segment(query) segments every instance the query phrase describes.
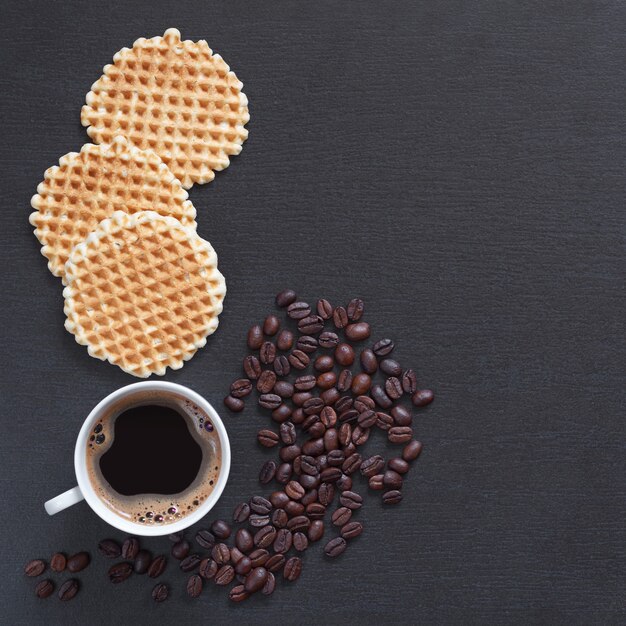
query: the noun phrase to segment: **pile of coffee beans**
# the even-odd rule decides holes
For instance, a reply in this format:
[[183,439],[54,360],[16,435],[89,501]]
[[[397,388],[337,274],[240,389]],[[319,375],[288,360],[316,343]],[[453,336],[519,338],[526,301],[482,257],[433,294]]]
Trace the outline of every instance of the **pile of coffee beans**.
[[[49,566],[50,570],[55,573],[63,573],[66,571],[72,574],[75,574],[85,569],[89,564],[91,559],[89,553],[83,551],[72,555],[68,558],[64,553],[58,552],[52,555]],[[77,594],[79,590],[79,581],[75,578],[69,578],[62,583],[58,589],[57,596],[61,601],[68,601],[74,598]],[[39,577],[47,571],[48,565],[43,559],[34,559],[25,564],[24,572],[27,577]],[[54,592],[56,588],[55,582],[51,578],[47,578],[37,583],[35,589],[35,593],[38,598],[43,599],[50,597]]]

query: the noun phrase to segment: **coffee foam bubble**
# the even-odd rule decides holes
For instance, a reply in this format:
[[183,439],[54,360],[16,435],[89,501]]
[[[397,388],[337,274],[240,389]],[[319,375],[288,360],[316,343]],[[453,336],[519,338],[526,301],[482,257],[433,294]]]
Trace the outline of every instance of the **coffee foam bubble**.
[[[221,467],[222,454],[219,436],[209,416],[200,408],[185,398],[173,393],[155,392],[141,392],[121,400],[93,425],[91,435],[87,442],[86,453],[87,468],[90,484],[101,501],[114,513],[126,520],[144,525],[166,525],[181,520],[199,507],[211,494],[217,483]],[[175,409],[186,418],[190,432],[202,449],[202,462],[195,480],[181,493],[172,495],[142,494],[131,496],[121,495],[112,488],[101,473],[99,462],[101,457],[113,444],[115,420],[120,414],[131,408],[150,404],[168,406]]]

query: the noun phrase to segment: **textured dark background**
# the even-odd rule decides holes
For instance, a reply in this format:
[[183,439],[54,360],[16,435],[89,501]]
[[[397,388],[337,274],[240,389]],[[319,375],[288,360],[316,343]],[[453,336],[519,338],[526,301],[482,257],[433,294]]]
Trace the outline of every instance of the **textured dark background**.
[[[154,2],[146,3],[3,2],[0,23],[0,114],[2,351],[0,465],[2,496],[2,622],[7,624],[168,623],[179,621],[313,623],[325,609],[336,623],[623,623],[626,618],[624,584],[626,494],[623,395],[624,147],[624,3],[535,1],[427,2]],[[189,192],[199,214],[199,230],[216,248],[229,289],[219,331],[188,365],[165,378],[191,386],[219,406],[228,384],[239,372],[245,329],[272,307],[274,292],[291,285],[307,300],[325,296],[335,302],[363,296],[375,334],[396,338],[398,359],[417,368],[421,382],[436,389],[438,398],[416,423],[426,449],[407,482],[402,506],[385,509],[374,499],[361,513],[367,531],[338,561],[325,562],[318,547],[307,554],[302,579],[273,595],[233,607],[215,587],[195,603],[184,596],[182,576],[172,567],[165,578],[174,585],[173,598],[162,606],[152,605],[149,580],[135,578],[116,589],[105,580],[105,564],[94,550],[97,539],[113,533],[83,504],[49,519],[42,502],[74,484],[72,450],[80,423],[99,398],[134,379],[110,365],[91,359],[63,328],[61,283],[49,274],[28,223],[29,201],[46,168],[88,140],[78,120],[86,92],[116,51],[141,36],[156,36],[173,25],[188,39],[206,38],[244,81],[252,118],[244,150],[214,182]],[[37,600],[21,568],[28,557],[49,557],[53,550],[92,549],[95,561],[82,578],[83,590],[71,604]],[[241,417],[225,417],[234,446],[232,477],[215,513],[228,516],[235,502],[255,492],[258,467],[264,457],[253,436],[265,419],[250,408]],[[146,542],[155,552],[170,545],[163,539]]]

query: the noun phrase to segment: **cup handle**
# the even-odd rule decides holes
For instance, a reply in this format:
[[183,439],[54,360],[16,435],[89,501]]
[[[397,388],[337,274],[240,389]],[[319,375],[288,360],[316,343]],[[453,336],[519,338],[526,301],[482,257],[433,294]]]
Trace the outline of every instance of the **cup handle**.
[[83,500],[84,497],[79,487],[77,486],[69,490],[46,502],[44,505],[46,511],[49,515],[53,515]]

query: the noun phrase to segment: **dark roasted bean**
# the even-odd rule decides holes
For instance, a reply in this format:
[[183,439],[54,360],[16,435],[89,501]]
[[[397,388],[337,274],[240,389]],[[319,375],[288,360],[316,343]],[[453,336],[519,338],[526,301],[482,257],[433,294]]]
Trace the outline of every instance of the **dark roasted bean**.
[[290,422],[286,422],[280,425],[280,437],[283,443],[287,445],[291,445],[295,444],[296,440],[296,432],[295,425]]
[[326,545],[324,549],[327,556],[332,557],[337,557],[345,551],[347,544],[344,538],[340,537],[335,538],[330,540]]
[[289,481],[292,474],[292,467],[290,463],[282,463],[277,469],[275,478],[278,483],[284,484]]
[[339,448],[338,434],[336,428],[330,428],[323,434],[324,447],[326,452],[330,452],[335,451]]
[[256,380],[260,376],[261,372],[261,366],[259,360],[256,356],[249,355],[244,358],[243,363],[244,370],[249,379]]
[[355,353],[353,347],[346,343],[341,343],[336,346],[334,354],[335,359],[338,364],[343,367],[348,367],[352,365],[354,361],[355,357]]
[[300,532],[296,532],[293,536],[293,545],[294,549],[300,552],[305,551],[308,547],[309,542],[307,537],[304,533]]
[[301,370],[306,368],[309,364],[310,360],[307,354],[301,350],[297,349],[289,354],[288,358],[291,365],[296,369]]
[[300,446],[294,444],[289,446],[282,447],[279,453],[280,458],[284,462],[293,462],[294,459],[301,454],[301,450]]
[[348,508],[353,510],[361,508],[362,504],[362,497],[358,494],[352,491],[343,491],[340,496],[340,501],[342,505]]
[[60,586],[58,593],[58,598],[62,601],[68,601],[74,598],[77,594],[79,590],[79,582],[75,579],[69,579]]
[[370,477],[368,483],[370,488],[374,490],[381,490],[385,487],[383,483],[384,475],[382,474],[377,474]]
[[411,440],[413,441],[408,442],[404,448],[403,447],[402,456],[403,460],[409,462],[414,460],[420,455],[422,448],[422,443],[416,440]]
[[[237,523],[241,523],[247,520],[250,514],[250,508],[247,502],[242,502],[236,506],[233,512],[233,521]],[[273,463],[273,461],[268,461],[268,463]]]
[[337,388],[340,392],[344,392],[350,389],[352,384],[353,376],[351,371],[347,369],[343,369],[338,378],[337,384]]
[[277,333],[280,328],[280,321],[276,315],[270,314],[265,318],[263,326],[263,333],[268,336],[273,336]]
[[274,370],[277,376],[284,377],[289,375],[291,368],[288,358],[284,354],[276,357],[273,364]]
[[274,478],[276,474],[277,467],[276,463],[272,460],[268,460],[262,465],[259,475],[259,482],[262,484],[267,484],[271,482]]
[[327,372],[333,369],[334,365],[334,360],[331,356],[327,355],[320,355],[315,359],[313,366],[317,371],[322,372]]
[[30,560],[25,566],[24,569],[24,573],[29,577],[35,577],[40,575],[44,572],[46,568],[46,562],[40,559]]
[[359,413],[356,409],[348,409],[348,410],[341,412],[338,417],[339,421],[343,423],[347,423],[354,422],[358,419]]
[[304,515],[296,515],[290,519],[286,527],[293,532],[306,530],[309,526],[311,522],[309,518]]
[[372,347],[373,352],[379,357],[385,356],[389,354],[393,351],[394,347],[394,342],[390,339],[386,338],[378,341]]
[[298,482],[294,481],[289,481],[285,487],[285,491],[289,497],[293,500],[300,500],[304,494],[305,490],[303,486]]
[[291,531],[286,528],[282,528],[277,531],[275,539],[273,543],[273,549],[275,553],[283,554],[289,551],[292,545],[293,537]]
[[323,519],[326,511],[326,507],[318,502],[312,502],[307,505],[305,511],[306,515],[312,520],[317,519]]
[[392,401],[386,393],[382,386],[377,384],[372,386],[370,393],[371,397],[373,398],[377,405],[384,409],[388,409],[393,405]]
[[334,309],[333,314],[333,321],[335,326],[340,329],[345,327],[348,323],[348,317],[346,309],[341,306],[339,306]]
[[342,538],[347,539],[352,539],[362,534],[363,528],[362,523],[355,521],[353,521],[346,524],[341,528],[340,533]]
[[409,471],[410,467],[408,462],[401,458],[394,458],[389,460],[387,464],[388,468],[400,474],[405,474]]
[[327,507],[333,500],[335,491],[333,485],[328,483],[322,483],[318,490],[318,498],[320,503]]
[[316,351],[318,347],[318,341],[314,336],[304,335],[299,337],[296,343],[296,349],[301,351],[305,353],[312,353]]
[[291,319],[298,320],[305,318],[310,315],[311,309],[310,305],[304,302],[294,302],[288,306],[287,310],[287,314]]
[[325,469],[320,473],[320,478],[322,482],[326,482],[330,483],[335,482],[341,477],[342,471],[337,467],[329,467]]
[[273,363],[276,356],[276,348],[274,344],[269,341],[265,341],[261,347],[259,353],[259,358],[262,363],[267,365]]
[[216,572],[214,579],[216,585],[223,586],[230,584],[233,581],[235,574],[234,568],[230,565],[224,565]]
[[313,520],[310,525],[307,531],[307,537],[310,542],[316,542],[320,540],[323,536],[324,532],[324,520]]
[[260,528],[268,525],[270,520],[269,515],[265,514],[258,514],[252,513],[248,520],[250,525],[256,528]]
[[237,530],[235,537],[235,544],[238,549],[245,553],[253,549],[254,546],[252,534],[246,529],[241,528]]
[[338,433],[339,443],[343,446],[348,445],[351,440],[352,432],[352,426],[348,423],[344,423],[339,427]]
[[71,556],[67,559],[67,568],[71,573],[75,573],[79,572],[83,570],[89,565],[90,561],[90,557],[88,553],[83,551],[75,554]]
[[381,472],[384,468],[385,464],[384,458],[380,455],[374,455],[362,461],[361,468],[361,474],[366,477],[370,477]]
[[389,376],[398,377],[402,375],[402,368],[400,364],[396,361],[392,359],[386,359],[381,362],[380,367],[383,372]]
[[124,542],[122,546],[121,555],[122,558],[128,560],[134,560],[139,552],[140,546],[138,539],[134,537],[128,537]]
[[190,551],[190,545],[187,541],[183,539],[177,543],[172,545],[171,552],[172,557],[180,561],[188,555]]
[[290,383],[286,381],[277,381],[274,386],[272,392],[284,399],[293,397],[294,392],[294,386]]
[[319,346],[323,348],[331,349],[336,347],[339,342],[339,338],[337,334],[331,331],[324,331],[319,335],[318,340]]
[[369,428],[375,425],[377,421],[377,417],[376,413],[372,410],[366,409],[358,415],[357,421],[359,425],[363,428]]
[[298,320],[298,328],[301,333],[307,335],[315,335],[319,333],[323,330],[324,326],[324,321],[320,316],[316,315],[311,315]]
[[272,509],[272,505],[270,501],[263,497],[258,495],[251,497],[250,506],[251,510],[258,514],[269,514]]
[[302,407],[304,411],[305,415],[319,414],[324,406],[324,403],[322,399],[318,397],[313,397],[308,399],[303,403]]
[[389,377],[385,383],[385,390],[387,394],[391,399],[396,400],[400,398],[403,393],[402,386],[400,380],[396,377]]
[[246,577],[244,585],[244,588],[247,593],[254,593],[262,589],[266,583],[268,572],[264,567],[256,567]]
[[245,555],[235,546],[230,548],[230,554],[231,564],[236,565]]
[[218,569],[218,565],[213,559],[209,558],[204,558],[201,562],[199,566],[199,575],[203,578],[208,580],[214,577]]
[[50,561],[50,566],[53,571],[59,573],[64,571],[66,567],[67,563],[67,559],[65,555],[61,553],[55,553],[52,557]]
[[314,489],[318,486],[320,482],[320,478],[319,474],[313,476],[311,475],[303,474],[299,477],[298,482],[307,490]]
[[167,586],[163,583],[157,583],[153,589],[151,594],[154,601],[158,603],[162,602],[166,600],[169,594],[169,590]]
[[288,306],[296,301],[297,297],[296,292],[290,289],[285,289],[276,295],[275,302],[277,306],[283,308]]
[[332,407],[328,406],[324,406],[319,415],[320,421],[327,429],[332,428],[336,424],[337,420],[337,416],[336,412]]
[[279,423],[283,423],[291,417],[293,412],[289,405],[283,403],[272,411],[272,418],[275,422]]
[[292,557],[286,561],[283,572],[284,579],[291,582],[297,580],[300,576],[302,569],[302,560],[298,557]]
[[284,509],[275,509],[272,513],[270,522],[277,528],[281,528],[285,527],[288,521],[288,516]]
[[388,431],[394,424],[394,420],[391,415],[381,412],[377,412],[376,415],[377,417],[376,426],[382,430]]
[[410,441],[412,437],[412,431],[411,427],[395,426],[390,428],[388,432],[388,438],[391,443],[397,444],[402,443],[406,443]]
[[284,328],[279,334],[276,341],[276,344],[279,350],[286,351],[290,350],[293,346],[294,336],[292,332]]
[[235,568],[235,572],[237,575],[241,575],[245,576],[252,570],[252,565],[251,561],[249,557],[244,556],[236,563]]
[[98,550],[102,556],[113,559],[119,557],[121,553],[121,548],[118,542],[111,539],[105,539],[100,541],[98,545]]
[[271,409],[275,409],[282,404],[282,399],[278,395],[270,393],[260,395],[258,402],[263,408]]
[[367,410],[372,410],[375,408],[375,404],[374,400],[370,397],[366,395],[359,395],[354,401],[353,407],[357,409],[360,413]]
[[311,503],[316,502],[318,497],[318,493],[316,488],[312,488],[308,490],[300,501],[306,507]]
[[368,374],[364,373],[360,373],[353,377],[351,389],[354,394],[358,395],[366,393],[370,388],[372,383],[371,378]]
[[396,426],[410,426],[412,422],[412,415],[408,409],[401,405],[397,405],[391,409],[391,415],[394,421]]
[[355,446],[360,446],[365,444],[369,438],[370,430],[369,428],[364,428],[358,425],[353,428],[352,441]]
[[250,595],[246,592],[243,583],[232,588],[229,593],[229,599],[234,602],[240,602],[246,600]]
[[427,389],[423,389],[415,392],[412,396],[412,400],[413,404],[417,407],[423,407],[431,403],[434,399],[434,394],[431,390]]
[[315,458],[307,455],[302,455],[300,463],[302,472],[313,476],[318,474],[319,472],[316,460]]
[[54,591],[55,586],[52,580],[47,579],[41,581],[36,585],[35,589],[35,593],[38,598],[44,599],[50,596]]
[[248,330],[247,339],[247,344],[249,349],[254,350],[258,350],[263,343],[263,332],[260,325],[254,325]]
[[347,315],[349,319],[354,322],[360,320],[363,314],[364,310],[364,301],[358,298],[353,298],[350,302],[347,307]]
[[351,396],[340,396],[334,404],[334,408],[338,415],[343,412],[351,408],[352,408],[354,401]]
[[229,547],[223,543],[217,543],[213,548],[211,552],[212,559],[215,561],[218,566],[224,565],[230,561],[231,556]]
[[273,447],[277,445],[279,441],[279,435],[275,432],[271,430],[267,429],[261,429],[257,434],[257,439],[260,444],[264,447],[269,448]]
[[343,474],[336,483],[337,490],[344,491],[351,490],[353,483],[352,478],[347,475]]
[[383,483],[385,487],[397,490],[401,489],[403,481],[402,476],[394,470],[388,470],[384,472]]
[[202,579],[198,574],[193,574],[187,581],[186,589],[187,593],[190,597],[195,598],[199,597],[202,591],[203,585]]
[[250,394],[252,390],[252,384],[249,379],[242,378],[235,381],[231,384],[230,391],[231,396],[238,398],[242,398]]
[[357,322],[349,325],[345,327],[345,334],[348,339],[352,341],[361,341],[368,338],[371,332],[369,323],[364,322]]
[[199,555],[195,554],[190,554],[180,562],[180,569],[184,572],[188,573],[198,568],[202,559]]
[[257,391],[262,394],[269,394],[272,390],[276,382],[277,378],[275,373],[270,370],[264,370],[259,377],[256,384]]
[[277,530],[272,526],[268,525],[261,528],[255,533],[254,538],[254,542],[255,546],[262,548],[266,548],[270,546],[273,542],[275,538]]
[[336,388],[332,387],[320,393],[320,397],[325,405],[329,406],[334,405],[337,400],[338,400],[340,396],[340,392]]
[[301,392],[305,392],[309,391],[315,387],[316,383],[316,377],[313,375],[304,375],[296,378],[294,385],[295,389]]
[[290,499],[284,491],[274,491],[270,496],[270,501],[275,508],[284,508],[285,505]]
[[354,453],[347,457],[344,461],[342,465],[342,470],[345,474],[349,475],[353,473],[359,469],[361,465],[362,461],[360,454]]
[[319,375],[316,382],[318,387],[323,390],[327,390],[331,388],[336,384],[337,380],[337,376],[334,372],[330,371]]
[[318,315],[324,320],[327,320],[331,318],[333,313],[333,308],[331,304],[328,300],[324,299],[320,299],[317,303],[317,307],[316,307]]
[[361,367],[366,374],[373,374],[377,371],[378,367],[378,362],[375,355],[371,349],[367,348],[361,351],[360,357],[360,361]]
[[396,490],[392,490],[384,493],[382,497],[383,503],[392,505],[397,504],[402,500],[402,495],[401,491]]
[[149,551],[145,550],[140,550],[135,559],[133,565],[134,572],[140,575],[146,574],[152,561],[152,557]]
[[265,564],[266,569],[271,572],[276,572],[280,570],[284,565],[286,561],[286,557],[282,554],[274,554],[270,556]]
[[118,584],[123,582],[128,579],[131,575],[133,570],[131,563],[127,562],[120,562],[111,566],[108,571],[108,576],[110,581],[114,584]]
[[249,554],[250,559],[253,567],[257,567],[262,566],[265,564],[269,557],[269,553],[266,549],[258,548]]
[[225,397],[223,402],[226,407],[233,412],[240,412],[244,409],[245,405],[244,401],[238,398],[229,395]]

